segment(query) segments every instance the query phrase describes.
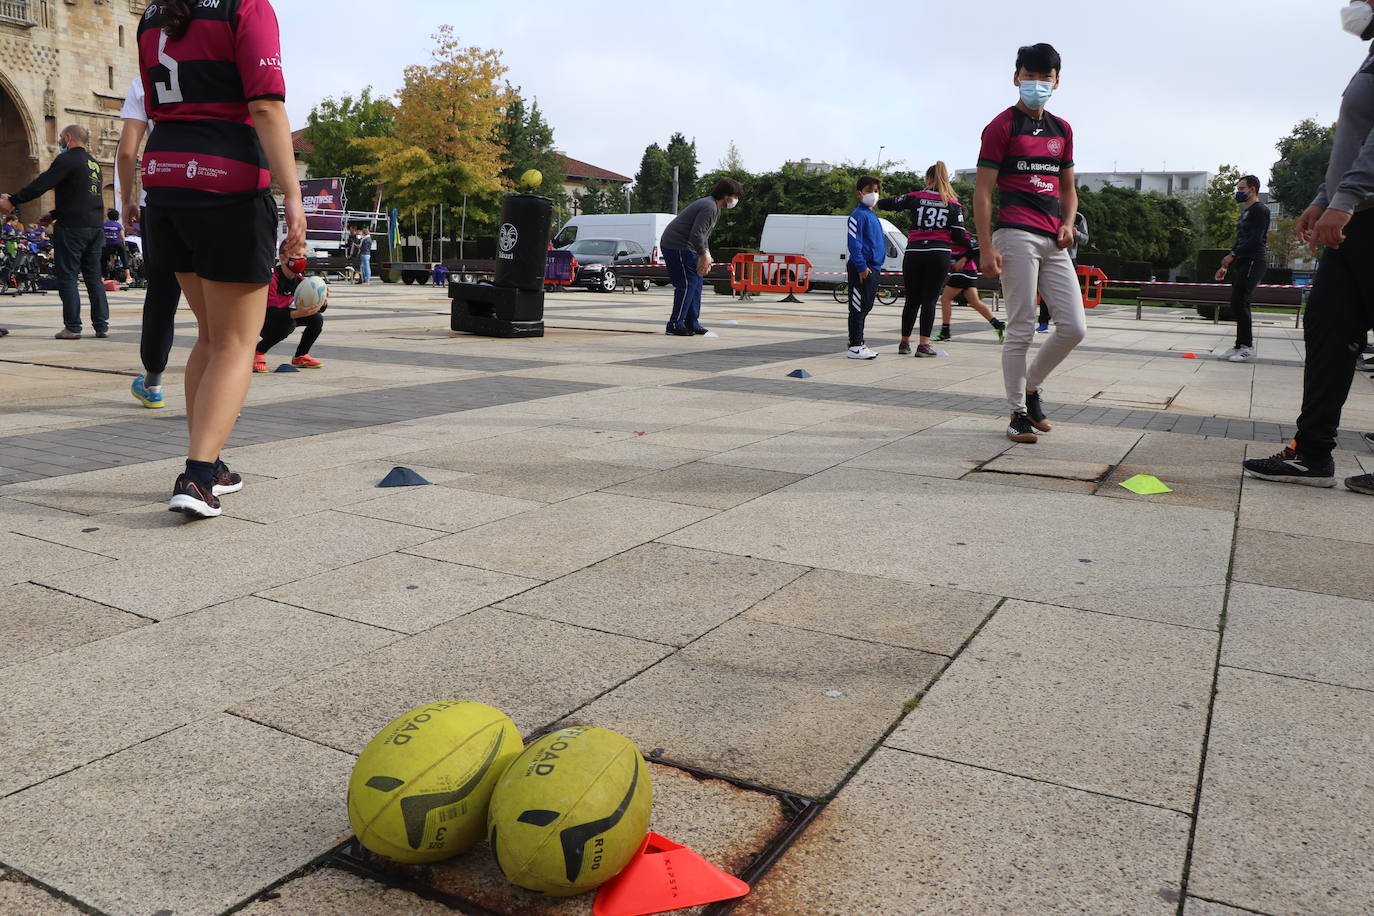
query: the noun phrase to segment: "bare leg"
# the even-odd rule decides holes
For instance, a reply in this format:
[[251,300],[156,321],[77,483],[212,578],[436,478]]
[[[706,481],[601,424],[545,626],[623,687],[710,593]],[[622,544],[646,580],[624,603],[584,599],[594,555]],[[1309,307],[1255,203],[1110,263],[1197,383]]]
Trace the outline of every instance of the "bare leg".
[[266,285],[205,281],[191,274],[177,274],[198,323],[198,338],[186,369],[186,393],[190,439],[189,459],[209,462],[216,460],[229,436],[245,399],[251,378],[252,355],[264,321],[266,304]]
[[941,312],[941,323],[944,327],[950,325],[952,316],[952,303],[960,291],[952,287],[946,286],[942,292],[940,304]]
[[975,287],[970,287],[963,291],[967,304],[980,314],[983,318],[991,323],[994,321],[994,316],[990,309],[981,299]]

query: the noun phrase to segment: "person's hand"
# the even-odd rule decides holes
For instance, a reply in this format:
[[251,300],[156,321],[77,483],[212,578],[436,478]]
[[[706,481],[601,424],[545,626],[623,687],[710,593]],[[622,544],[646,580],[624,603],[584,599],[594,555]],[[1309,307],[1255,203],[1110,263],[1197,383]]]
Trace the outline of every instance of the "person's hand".
[[861,280],[867,280],[872,272],[871,268],[865,268],[859,275]]
[[122,215],[121,224],[127,234],[136,235],[139,233],[138,219],[138,209],[134,206],[132,201],[122,201],[121,211]]
[[1065,224],[1060,225],[1057,235],[1057,244],[1062,250],[1074,247],[1076,233],[1071,225]]
[[54,221],[54,214],[50,211],[40,216],[37,221],[37,225],[44,228],[48,227]]
[[995,278],[1001,276],[1003,269],[1003,259],[997,248],[990,246],[983,246],[982,250],[986,253],[980,266],[982,274],[989,278]]
[[1224,270],[1228,269],[1235,259],[1234,255],[1228,254],[1221,260],[1221,268]]
[[1226,267],[1219,268],[1214,277],[1215,281],[1220,283],[1226,281],[1227,271]]
[[1325,211],[1325,208],[1314,204],[1309,206],[1300,216],[1295,224],[1294,231],[1299,239],[1310,246],[1315,253],[1316,248],[1313,233],[1316,224]]
[[287,198],[284,203],[284,220],[286,224],[286,236],[285,243],[288,251],[304,251],[306,242],[306,221],[302,201],[298,195],[294,195]]
[[1323,245],[1336,250],[1345,240],[1345,228],[1352,218],[1352,214],[1342,211],[1328,208],[1317,221],[1313,230],[1313,244],[1314,250],[1317,245]]
[[712,259],[709,252],[702,255],[698,260],[697,270],[699,274],[704,277],[708,274],[712,266]]
[[292,309],[291,318],[296,319],[309,317],[317,313],[321,310],[323,303],[314,305],[297,307]]
[[952,266],[954,271],[959,272],[964,270],[968,263],[968,257],[960,257]]

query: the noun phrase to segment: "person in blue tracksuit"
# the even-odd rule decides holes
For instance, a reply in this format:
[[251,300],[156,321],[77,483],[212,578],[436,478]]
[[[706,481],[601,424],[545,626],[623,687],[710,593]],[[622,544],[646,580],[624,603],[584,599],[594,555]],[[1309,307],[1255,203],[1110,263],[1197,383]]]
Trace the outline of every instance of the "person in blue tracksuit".
[[874,304],[878,290],[885,256],[885,242],[879,219],[872,210],[879,198],[880,181],[872,176],[863,176],[857,180],[856,193],[859,203],[847,220],[847,243],[849,256],[847,268],[849,293],[848,302],[849,347],[846,356],[853,359],[875,359],[878,354],[865,345],[864,331],[866,319]]

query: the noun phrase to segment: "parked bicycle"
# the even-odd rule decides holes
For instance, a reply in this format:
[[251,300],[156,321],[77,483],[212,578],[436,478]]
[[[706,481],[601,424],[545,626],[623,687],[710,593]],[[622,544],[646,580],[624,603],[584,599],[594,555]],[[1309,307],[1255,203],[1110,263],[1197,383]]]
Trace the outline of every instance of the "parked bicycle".
[[[880,286],[877,293],[877,301],[882,304],[889,305],[898,301],[902,293],[901,288],[894,286]],[[836,302],[842,304],[847,302],[849,297],[849,286],[847,282],[841,282],[834,287],[832,294]]]

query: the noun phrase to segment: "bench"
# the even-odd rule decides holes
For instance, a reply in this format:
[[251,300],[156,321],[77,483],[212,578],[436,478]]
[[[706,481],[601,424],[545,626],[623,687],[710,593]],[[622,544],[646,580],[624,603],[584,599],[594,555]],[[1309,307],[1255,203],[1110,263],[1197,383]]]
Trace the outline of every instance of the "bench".
[[357,271],[353,261],[347,257],[339,256],[319,256],[307,258],[307,269],[328,277],[336,277],[351,281],[356,278]]
[[[1219,323],[1223,310],[1230,306],[1232,287],[1228,283],[1176,283],[1142,282],[1137,299],[1137,320],[1141,320],[1143,303],[1156,302],[1163,304],[1192,305],[1206,318],[1209,311],[1214,323]],[[1295,328],[1300,325],[1305,298],[1306,288],[1294,286],[1259,285],[1251,300],[1251,306],[1292,310],[1295,314]]]

